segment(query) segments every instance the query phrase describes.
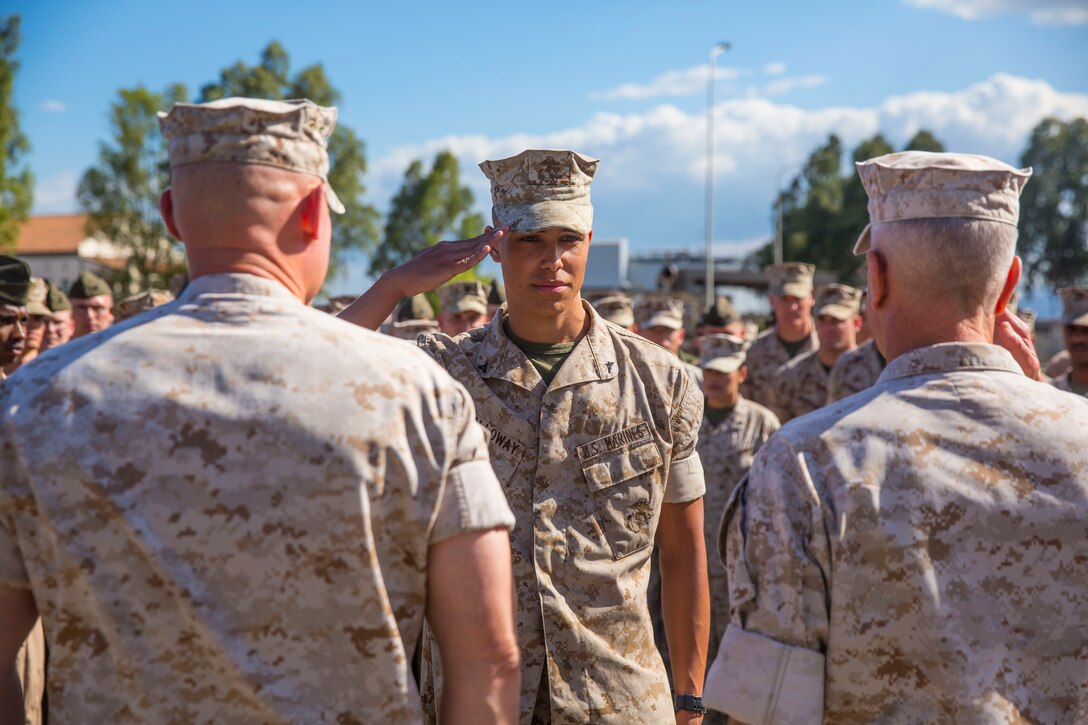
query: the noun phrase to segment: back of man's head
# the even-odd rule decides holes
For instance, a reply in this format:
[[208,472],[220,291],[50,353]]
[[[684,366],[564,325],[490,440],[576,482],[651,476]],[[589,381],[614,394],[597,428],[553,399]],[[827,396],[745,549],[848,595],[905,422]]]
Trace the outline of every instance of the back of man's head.
[[1010,279],[1018,275],[1019,266],[1015,259],[1019,196],[1032,171],[1017,169],[985,156],[944,153],[904,152],[882,156],[858,164],[858,173],[869,196],[870,222],[855,245],[855,254],[869,253],[871,310],[893,308],[900,322],[930,320],[935,328],[950,328],[964,321],[993,320],[1003,296],[1010,292]]
[[319,289],[327,267],[330,226],[326,207],[341,213],[345,210],[328,183],[329,158],[326,145],[336,122],[336,108],[324,108],[309,101],[272,101],[244,98],[230,98],[203,104],[178,104],[158,118],[168,144],[173,186],[162,196],[163,215],[171,231],[186,244],[192,277],[225,272],[248,272],[276,278],[305,300],[311,298]]

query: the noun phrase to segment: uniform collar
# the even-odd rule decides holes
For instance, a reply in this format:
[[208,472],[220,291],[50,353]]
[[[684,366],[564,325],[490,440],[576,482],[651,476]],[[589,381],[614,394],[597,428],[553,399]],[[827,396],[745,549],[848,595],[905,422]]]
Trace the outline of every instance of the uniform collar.
[[191,281],[179,297],[182,302],[192,302],[198,296],[207,294],[218,295],[229,294],[249,296],[278,298],[302,303],[285,286],[274,280],[245,273],[225,273],[201,276]]
[[877,384],[902,378],[959,371],[991,370],[1023,374],[1021,369],[1009,352],[1003,348],[992,344],[951,342],[920,348],[904,354],[889,362],[877,380]]
[[[553,390],[583,382],[613,379],[618,373],[615,350],[607,326],[590,304],[582,300],[582,304],[590,320],[588,332],[576,345],[559,370],[548,389]],[[481,377],[501,379],[532,391],[541,381],[540,375],[527,357],[505,332],[501,315],[496,315],[486,326],[484,335],[474,357],[473,364]]]

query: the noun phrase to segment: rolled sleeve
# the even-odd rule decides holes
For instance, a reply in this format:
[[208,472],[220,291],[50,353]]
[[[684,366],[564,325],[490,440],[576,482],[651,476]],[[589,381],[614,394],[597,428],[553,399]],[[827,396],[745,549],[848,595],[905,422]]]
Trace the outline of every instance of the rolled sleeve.
[[454,390],[449,418],[449,434],[452,441],[452,458],[430,536],[431,544],[468,532],[496,528],[512,529],[515,521],[499,482],[490,464],[486,439],[482,427],[475,421],[475,406],[462,385],[451,380]]
[[669,467],[667,484],[663,501],[670,504],[690,502],[701,497],[705,494],[705,480],[704,471],[698,453],[694,452],[687,457],[679,461],[673,461]]
[[706,706],[752,725],[771,725],[776,723],[817,724],[822,721],[824,692],[824,654],[808,649],[789,645],[759,634],[746,631],[734,625],[729,625],[708,674],[703,699]]
[[705,480],[703,468],[696,450],[699,429],[703,415],[703,395],[690,376],[683,372],[679,377],[679,394],[673,404],[673,411],[670,417],[670,429],[672,444],[672,457],[667,474],[664,503],[683,503],[697,499],[705,494]]
[[445,540],[466,532],[499,528],[512,529],[515,520],[491,466],[487,461],[470,461],[459,466],[450,472],[430,539],[432,544]]

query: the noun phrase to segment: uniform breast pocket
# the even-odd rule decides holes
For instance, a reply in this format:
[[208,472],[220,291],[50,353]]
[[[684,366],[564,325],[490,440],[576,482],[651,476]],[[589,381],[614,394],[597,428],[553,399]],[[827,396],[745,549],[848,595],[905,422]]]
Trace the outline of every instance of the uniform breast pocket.
[[654,523],[662,498],[662,478],[663,460],[661,452],[646,422],[580,446],[577,450],[585,480],[594,498],[596,514],[611,548],[614,559],[619,559],[646,548],[652,543]]

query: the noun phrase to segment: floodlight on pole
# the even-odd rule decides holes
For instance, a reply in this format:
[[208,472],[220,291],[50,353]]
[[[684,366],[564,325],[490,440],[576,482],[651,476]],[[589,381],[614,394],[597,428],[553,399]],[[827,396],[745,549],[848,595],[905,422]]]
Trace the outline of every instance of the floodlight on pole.
[[706,257],[705,284],[705,307],[709,308],[714,302],[715,289],[713,239],[714,226],[713,209],[713,154],[714,150],[713,137],[713,118],[715,63],[717,57],[730,49],[729,42],[720,42],[711,48],[708,61],[707,94],[706,179]]

